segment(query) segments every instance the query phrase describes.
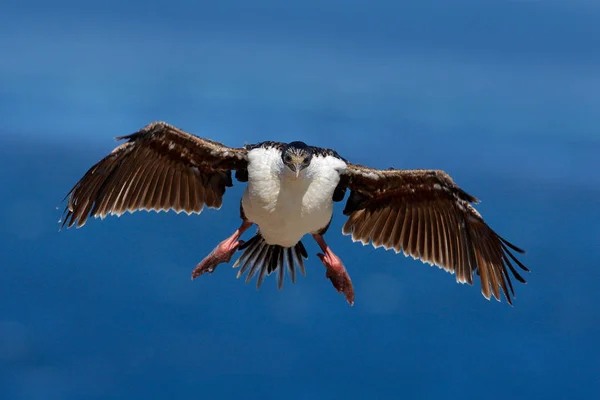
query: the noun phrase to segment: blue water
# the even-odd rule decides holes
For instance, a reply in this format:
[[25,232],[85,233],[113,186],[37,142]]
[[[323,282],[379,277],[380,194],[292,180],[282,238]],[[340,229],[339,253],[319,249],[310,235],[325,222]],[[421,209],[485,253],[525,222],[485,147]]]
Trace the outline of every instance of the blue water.
[[[0,211],[3,222],[0,226],[0,399],[270,398],[305,399],[366,398],[594,398],[600,396],[600,295],[597,289],[600,278],[600,133],[600,6],[591,1],[430,0],[415,2],[348,0],[173,2],[107,1],[93,7],[83,2],[25,2],[3,5],[0,15]],[[340,204],[326,239],[346,264],[355,286],[356,304],[352,308],[334,291],[315,255],[319,248],[308,238],[307,276],[277,292],[275,278],[267,279],[260,291],[238,279],[228,265],[191,283],[190,269],[237,226],[242,183],[228,191],[221,211],[205,210],[200,216],[142,213],[91,221],[82,229],[57,232],[62,198],[87,169],[115,146],[113,137],[134,132],[152,120],[164,120],[196,134],[235,146],[264,140],[301,141],[336,149],[348,160],[377,167],[444,169],[467,191],[483,200],[478,209],[497,232],[528,251],[523,260],[531,269],[527,285],[517,284],[515,307],[482,298],[477,287],[456,284],[452,275],[400,255],[359,245],[339,233],[344,220]]]

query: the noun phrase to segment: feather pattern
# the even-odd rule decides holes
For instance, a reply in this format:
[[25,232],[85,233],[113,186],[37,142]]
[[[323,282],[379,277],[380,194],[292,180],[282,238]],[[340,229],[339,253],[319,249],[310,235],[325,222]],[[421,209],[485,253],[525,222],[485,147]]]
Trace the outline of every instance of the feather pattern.
[[517,281],[526,282],[510,262],[515,262],[522,270],[529,271],[511,252],[525,253],[521,249],[508,242],[493,231],[471,204],[479,201],[458,187],[446,172],[434,170],[379,170],[349,163],[345,174],[350,178],[345,180],[350,191],[344,212],[348,219],[343,227],[343,233],[351,236],[354,241],[400,252],[441,268],[456,275],[456,280],[461,283],[473,284],[473,276],[476,272],[480,278],[482,295],[488,299],[493,297],[500,301],[501,291],[511,305],[514,292],[509,271]]
[[286,268],[292,283],[295,283],[296,274],[295,271],[299,267],[301,274],[306,275],[304,261],[308,256],[305,248],[300,240],[294,247],[284,247],[277,245],[268,245],[259,232],[257,234],[238,248],[243,251],[242,255],[234,262],[233,269],[241,266],[236,277],[239,278],[248,271],[246,279],[246,283],[250,282],[256,273],[258,273],[256,288],[259,289],[265,277],[278,270],[277,281],[278,289],[282,289],[284,278],[284,272]]
[[89,169],[83,177],[64,198],[68,200],[63,217],[62,227],[83,226],[90,215],[96,217],[104,218],[108,215],[121,215],[127,211],[148,210],[162,211],[173,210],[177,212],[200,213],[204,207],[220,208],[226,187],[232,186],[231,171],[243,170],[247,168],[247,150],[243,148],[231,148],[217,142],[195,136],[163,122],[156,122],[150,124],[133,134],[117,138],[126,142],[114,149],[111,153]]
[[457,186],[447,173],[435,170],[380,170],[349,163],[333,150],[307,146],[314,156],[300,184],[287,182],[281,155],[286,143],[269,141],[238,148],[230,148],[218,142],[198,137],[163,122],[154,122],[133,134],[117,138],[126,141],[89,169],[64,198],[68,200],[63,216],[62,227],[83,226],[90,216],[102,218],[142,210],[200,213],[204,207],[220,208],[226,188],[232,186],[232,170],[239,181],[249,183],[240,207],[242,218],[259,226],[259,233],[239,248],[245,250],[233,267],[239,267],[238,278],[247,272],[246,283],[257,274],[257,288],[272,272],[277,271],[277,286],[282,288],[285,270],[293,283],[298,269],[305,275],[304,260],[308,255],[300,239],[307,233],[324,233],[331,221],[332,202],[342,201],[348,189],[350,193],[343,212],[348,218],[343,228],[343,233],[362,243],[393,250],[439,267],[456,275],[457,282],[472,284],[475,272],[480,278],[482,296],[499,299],[503,295],[511,305],[514,292],[511,276],[525,284],[519,270],[530,271],[512,252],[525,253],[500,236],[489,227],[473,206],[478,200]]

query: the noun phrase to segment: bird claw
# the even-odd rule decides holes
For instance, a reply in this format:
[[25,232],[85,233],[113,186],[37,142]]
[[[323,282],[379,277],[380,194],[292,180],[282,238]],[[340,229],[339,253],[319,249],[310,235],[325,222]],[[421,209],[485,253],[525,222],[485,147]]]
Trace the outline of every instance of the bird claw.
[[238,240],[233,243],[229,240],[225,240],[218,245],[214,250],[199,263],[197,265],[192,272],[191,278],[192,280],[207,272],[211,275],[219,264],[229,262],[234,253],[245,241]]
[[321,253],[316,254],[326,268],[326,276],[331,282],[334,287],[339,293],[343,293],[347,302],[353,307],[354,302],[354,291],[351,279],[344,266],[341,262],[338,257],[333,258]]

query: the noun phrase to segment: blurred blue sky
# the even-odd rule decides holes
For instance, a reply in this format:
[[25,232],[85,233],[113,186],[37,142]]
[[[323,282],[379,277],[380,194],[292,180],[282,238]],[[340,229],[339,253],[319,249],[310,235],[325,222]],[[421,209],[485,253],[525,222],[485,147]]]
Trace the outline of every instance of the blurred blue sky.
[[[0,15],[0,175],[4,191],[0,201],[5,223],[0,228],[3,277],[0,286],[0,398],[23,399],[246,397],[305,399],[429,397],[456,398],[592,398],[600,396],[599,324],[600,180],[597,172],[600,149],[600,2],[583,0],[393,1],[340,0],[183,2],[175,1],[110,1],[95,4],[73,1],[59,2],[24,1],[3,5]],[[330,244],[343,259],[355,283],[356,305],[351,309],[332,288],[309,240],[307,276],[277,292],[274,282],[266,282],[260,291],[235,279],[231,267],[221,266],[212,276],[189,282],[190,269],[236,226],[241,184],[228,191],[223,209],[193,216],[141,213],[91,222],[83,229],[57,233],[60,200],[89,167],[114,147],[113,137],[131,133],[153,120],[164,120],[189,131],[233,146],[264,140],[301,141],[334,148],[351,161],[383,167],[446,169],[464,189],[483,200],[478,208],[497,232],[529,251],[523,260],[533,270],[526,285],[518,285],[515,308],[482,298],[477,287],[458,286],[451,275],[390,252],[360,246],[338,233],[343,222],[340,208],[328,234]]]

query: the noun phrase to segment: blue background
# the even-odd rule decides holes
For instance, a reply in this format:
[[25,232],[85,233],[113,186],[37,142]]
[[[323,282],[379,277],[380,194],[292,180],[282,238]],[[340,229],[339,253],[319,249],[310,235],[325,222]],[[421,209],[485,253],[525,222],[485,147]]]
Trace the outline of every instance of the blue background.
[[[181,2],[171,1],[27,2],[4,4],[0,16],[0,172],[1,176],[0,389],[1,399],[264,398],[310,399],[325,398],[596,398],[600,396],[600,267],[600,177],[598,173],[600,148],[600,7],[596,1],[422,0],[418,2],[343,0]],[[305,240],[310,255],[306,277],[278,292],[271,276],[259,291],[237,279],[228,265],[191,283],[191,268],[237,227],[241,184],[228,191],[222,211],[206,210],[199,216],[143,213],[92,221],[82,229],[57,232],[62,198],[87,169],[116,145],[112,137],[131,133],[154,120],[164,120],[196,134],[234,146],[265,140],[303,140],[311,144],[335,148],[347,159],[377,167],[444,169],[459,185],[483,201],[478,208],[494,229],[529,252],[523,259],[532,270],[527,285],[518,285],[515,307],[482,298],[479,288],[455,284],[453,276],[414,260],[358,244],[339,234],[343,220],[340,204],[327,237],[331,247],[343,258],[356,286],[356,305],[350,308],[325,278],[313,240]]]

